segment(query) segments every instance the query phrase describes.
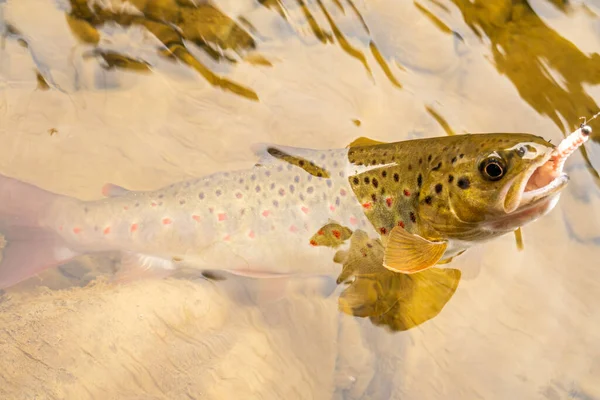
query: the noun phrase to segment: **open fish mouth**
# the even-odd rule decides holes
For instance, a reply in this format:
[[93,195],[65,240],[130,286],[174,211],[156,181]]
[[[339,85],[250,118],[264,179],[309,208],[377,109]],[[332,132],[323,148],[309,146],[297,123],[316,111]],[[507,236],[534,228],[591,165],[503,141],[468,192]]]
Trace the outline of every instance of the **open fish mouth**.
[[549,153],[537,166],[535,165],[530,169],[529,176],[524,179],[525,183],[519,204],[519,209],[539,202],[551,196],[560,192],[567,185],[569,178],[561,169],[555,169],[556,164],[553,153]]

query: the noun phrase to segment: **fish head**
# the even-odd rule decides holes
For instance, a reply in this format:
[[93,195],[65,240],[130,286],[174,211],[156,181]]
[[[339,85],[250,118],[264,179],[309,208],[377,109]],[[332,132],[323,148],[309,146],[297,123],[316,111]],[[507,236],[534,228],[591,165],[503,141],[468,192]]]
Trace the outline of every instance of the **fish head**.
[[568,177],[560,171],[555,170],[552,156],[555,146],[540,137],[528,134],[479,134],[467,135],[457,141],[445,157],[452,157],[449,162],[442,163],[443,167],[425,173],[419,200],[419,217],[441,237],[475,241],[482,241],[512,231],[536,219],[550,211],[558,200],[558,195],[568,182]]

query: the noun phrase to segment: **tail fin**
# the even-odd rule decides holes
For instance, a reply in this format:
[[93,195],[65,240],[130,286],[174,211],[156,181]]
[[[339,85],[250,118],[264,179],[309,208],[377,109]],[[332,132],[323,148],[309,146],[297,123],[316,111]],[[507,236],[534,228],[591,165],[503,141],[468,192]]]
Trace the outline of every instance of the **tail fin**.
[[78,255],[69,249],[64,241],[57,233],[50,229],[40,225],[53,205],[57,202],[67,198],[44,190],[35,186],[7,177],[0,175],[0,232],[5,238],[5,245],[1,252],[0,265],[0,289],[4,289],[28,278],[44,270],[61,264]]

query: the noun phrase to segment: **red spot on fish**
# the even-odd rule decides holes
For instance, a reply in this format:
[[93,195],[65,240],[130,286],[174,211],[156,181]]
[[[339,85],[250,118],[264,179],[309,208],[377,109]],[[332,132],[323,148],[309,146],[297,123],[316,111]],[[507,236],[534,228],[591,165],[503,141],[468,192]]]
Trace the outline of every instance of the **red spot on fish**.
[[241,199],[243,197],[242,193],[237,193],[236,196],[236,198]]
[[110,227],[106,227],[103,232],[106,236],[107,235],[110,233],[111,229]]
[[137,223],[133,223],[130,228],[130,230],[133,234],[133,232],[137,231],[138,227],[138,224]]
[[250,231],[248,235],[250,237],[248,238],[254,239],[255,237],[255,233],[252,231]]
[[393,199],[391,197],[387,197],[389,198],[386,198],[386,203],[388,207],[391,207],[393,202]]
[[307,207],[302,207],[301,210],[306,214],[308,214],[309,210]]
[[298,229],[295,225],[291,225],[289,229],[290,232],[294,233],[298,231]]
[[334,207],[336,206],[330,205],[330,207],[329,207],[332,212],[334,212],[336,208]]
[[226,241],[230,241],[231,239],[230,235],[225,235],[227,236],[224,236],[223,240]]
[[227,214],[225,213],[219,213],[218,215],[218,219],[219,221],[223,221],[227,219]]
[[353,217],[350,217],[349,220],[350,224],[353,225],[357,225],[358,221],[357,218]]
[[341,232],[337,230],[332,230],[332,234],[338,239],[342,238],[341,237]]
[[346,191],[343,189],[340,190],[340,195],[343,196],[345,196],[346,195]]
[[172,220],[168,218],[163,218],[162,222],[164,225],[168,225],[172,223]]
[[370,209],[372,207],[372,203],[371,202],[367,202],[362,204],[363,208],[368,209]]
[[78,227],[74,227],[76,228],[73,228],[73,232],[76,234],[78,234],[82,232],[82,229]]
[[124,206],[123,208],[124,210],[128,210],[130,208],[128,206]]
[[196,221],[196,222],[200,222],[200,216],[198,215],[192,215],[192,219]]
[[397,224],[399,227],[404,228],[405,228],[405,225],[403,221],[399,221]]
[[315,240],[311,240],[310,243],[312,246],[317,246],[317,242]]
[[63,226],[60,226],[59,229],[59,231],[63,231]]
[[210,213],[212,214],[214,212],[214,208],[210,207],[209,210]]
[[324,235],[324,231],[322,229],[318,231],[318,235]]
[[387,229],[384,227],[380,227],[380,230],[381,234],[385,235],[387,233]]
[[409,197],[411,194],[409,190],[405,189],[404,188],[403,192],[406,197]]
[[158,206],[157,205],[157,203],[153,202],[151,202],[151,206],[154,207]]
[[268,217],[270,213],[270,211],[268,210],[266,210],[262,212],[262,214],[264,217]]

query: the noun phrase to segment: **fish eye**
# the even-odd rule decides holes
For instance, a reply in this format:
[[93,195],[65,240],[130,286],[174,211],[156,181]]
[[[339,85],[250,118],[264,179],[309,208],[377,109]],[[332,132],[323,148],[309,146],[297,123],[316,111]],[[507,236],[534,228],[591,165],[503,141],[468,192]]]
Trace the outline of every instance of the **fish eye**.
[[504,161],[499,158],[495,157],[491,157],[483,161],[482,161],[479,168],[483,176],[488,180],[492,181],[496,181],[500,179],[504,176],[506,168],[505,167]]

